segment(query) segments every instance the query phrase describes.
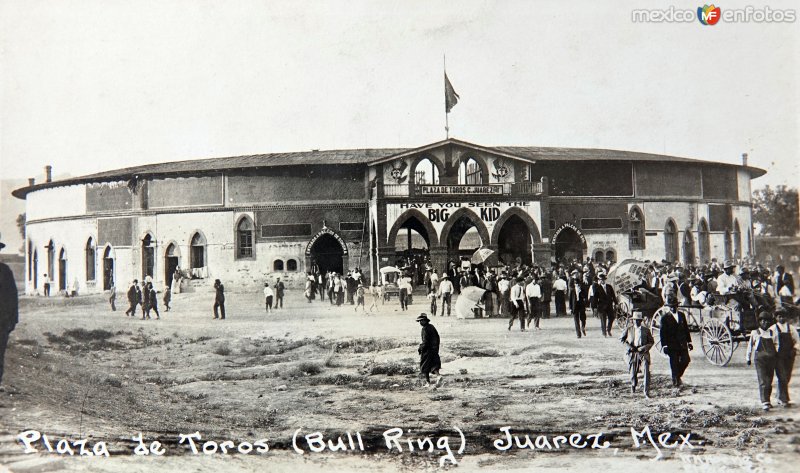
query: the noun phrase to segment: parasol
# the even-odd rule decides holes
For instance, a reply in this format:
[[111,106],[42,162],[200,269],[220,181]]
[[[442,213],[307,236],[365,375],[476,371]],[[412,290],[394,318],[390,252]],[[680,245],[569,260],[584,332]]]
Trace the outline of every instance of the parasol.
[[481,264],[485,262],[488,258],[494,254],[493,250],[486,248],[480,248],[474,252],[471,258],[471,264]]
[[633,259],[627,259],[612,266],[607,276],[608,283],[619,293],[629,291],[636,286],[642,284],[649,264]]
[[473,309],[482,307],[481,302],[483,295],[486,291],[480,287],[474,286],[470,286],[462,289],[455,303],[456,318],[474,318],[475,316]]

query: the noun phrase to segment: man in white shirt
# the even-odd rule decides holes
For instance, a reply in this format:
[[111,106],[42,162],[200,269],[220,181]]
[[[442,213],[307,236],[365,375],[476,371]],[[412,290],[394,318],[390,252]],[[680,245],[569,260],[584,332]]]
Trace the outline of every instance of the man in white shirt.
[[557,279],[553,282],[553,287],[555,298],[555,307],[557,316],[566,315],[566,298],[568,286],[564,275],[559,275]]
[[442,301],[441,316],[444,316],[445,312],[445,304],[447,307],[447,316],[449,317],[451,314],[451,300],[454,289],[452,282],[451,282],[449,277],[445,272],[442,276],[439,286],[437,295],[441,297]]
[[755,360],[760,399],[763,411],[767,411],[772,407],[771,402],[771,398],[773,379],[777,366],[777,356],[774,340],[773,332],[771,328],[772,320],[771,314],[765,311],[759,314],[759,328],[751,332],[747,347],[746,356],[746,362],[748,366],[751,365],[751,360]]
[[[436,271],[434,269],[430,274],[429,276],[430,290],[436,290],[439,286],[440,279]],[[435,315],[437,314],[432,314]]]
[[634,393],[638,383],[638,371],[643,368],[644,381],[643,391],[645,398],[649,398],[650,376],[650,365],[651,361],[649,351],[655,343],[650,330],[642,325],[643,317],[641,312],[638,311],[633,314],[632,318],[634,322],[634,326],[628,326],[620,338],[621,342],[627,346],[627,351],[626,355],[628,363],[631,386],[631,392]]
[[508,315],[509,309],[509,297],[511,284],[509,279],[505,273],[501,273],[501,276],[498,282],[498,289],[499,295],[500,315],[503,316]]
[[724,265],[724,273],[719,275],[717,278],[717,292],[722,295],[734,293],[737,287],[739,287],[739,281],[737,276],[732,273],[735,266],[731,261],[726,261]]
[[525,318],[524,281],[522,278],[518,278],[516,284],[510,288],[510,304],[511,314],[508,329],[510,331],[516,318],[519,318],[521,331],[525,332]]
[[535,329],[540,330],[540,310],[539,306],[542,295],[539,283],[538,276],[534,275],[532,279],[525,289],[525,295],[527,300],[528,320],[527,318],[529,328],[531,324],[531,320],[533,320]]

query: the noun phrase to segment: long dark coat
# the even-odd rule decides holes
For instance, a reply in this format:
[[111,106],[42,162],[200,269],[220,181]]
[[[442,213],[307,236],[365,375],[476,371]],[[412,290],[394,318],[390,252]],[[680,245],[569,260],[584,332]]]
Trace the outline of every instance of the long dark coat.
[[438,332],[434,326],[429,323],[422,327],[421,334],[422,342],[419,347],[418,351],[420,355],[420,367],[421,373],[429,373],[441,369],[441,362],[439,354],[439,350],[440,338]]

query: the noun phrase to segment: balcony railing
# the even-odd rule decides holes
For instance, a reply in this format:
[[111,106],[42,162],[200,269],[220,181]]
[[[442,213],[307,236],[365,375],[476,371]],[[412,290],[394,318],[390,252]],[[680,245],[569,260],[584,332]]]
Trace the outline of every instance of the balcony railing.
[[388,197],[419,197],[484,195],[489,196],[493,195],[512,196],[535,196],[543,194],[543,182],[524,182],[475,185],[447,184],[441,185],[419,184],[387,184],[383,186],[383,196]]

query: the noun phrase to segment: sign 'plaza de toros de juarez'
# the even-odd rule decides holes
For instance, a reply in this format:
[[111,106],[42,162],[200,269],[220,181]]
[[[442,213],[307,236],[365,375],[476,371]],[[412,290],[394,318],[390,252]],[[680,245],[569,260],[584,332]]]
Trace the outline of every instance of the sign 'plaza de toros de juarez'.
[[46,274],[54,291],[76,285],[80,293],[108,290],[112,277],[120,286],[149,275],[157,285],[171,284],[176,267],[201,286],[219,278],[231,287],[254,285],[279,277],[290,282],[303,280],[307,271],[345,271],[358,266],[374,281],[379,268],[408,260],[430,263],[437,271],[482,247],[494,250],[500,261],[548,264],[555,260],[592,257],[601,260],[641,259],[677,261],[692,264],[750,255],[753,247],[750,180],[765,174],[762,169],[669,156],[599,149],[481,146],[452,139],[413,149],[368,149],[282,153],[174,162],[127,168],[56,181],[50,179],[15,190],[13,195],[26,201],[26,293],[41,293]]

